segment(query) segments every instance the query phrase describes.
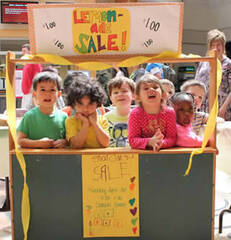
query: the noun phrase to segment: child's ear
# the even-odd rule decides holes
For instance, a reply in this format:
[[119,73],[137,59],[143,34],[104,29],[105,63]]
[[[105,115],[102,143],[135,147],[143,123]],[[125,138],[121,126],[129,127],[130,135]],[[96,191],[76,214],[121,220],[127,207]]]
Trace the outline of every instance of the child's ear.
[[135,102],[138,102],[136,103],[140,102],[140,99],[138,95],[136,94],[134,94],[134,98]]
[[58,91],[58,96],[59,98],[62,94],[62,92],[60,91]]
[[32,95],[35,99],[36,95],[36,91],[33,91],[32,94]]

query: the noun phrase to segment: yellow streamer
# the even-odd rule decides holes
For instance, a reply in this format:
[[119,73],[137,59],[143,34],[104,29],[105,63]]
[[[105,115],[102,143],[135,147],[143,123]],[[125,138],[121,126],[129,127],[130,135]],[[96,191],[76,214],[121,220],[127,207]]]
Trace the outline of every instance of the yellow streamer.
[[192,163],[192,159],[195,154],[202,154],[215,128],[216,124],[216,119],[218,111],[218,90],[221,82],[222,74],[221,64],[219,60],[217,60],[217,86],[216,93],[213,106],[208,119],[204,134],[204,136],[201,148],[193,150],[190,156],[190,157],[187,169],[185,172],[184,176],[188,175],[191,169]]
[[15,146],[16,155],[23,174],[24,179],[24,183],[22,195],[21,213],[24,236],[24,240],[27,240],[27,234],[29,226],[30,218],[30,209],[29,194],[29,190],[26,181],[26,164],[22,152],[19,151],[17,143],[16,124],[16,107],[15,94],[9,78],[9,69],[8,62],[9,64],[8,55],[6,58],[6,97],[7,107],[8,121],[9,129],[11,133]]
[[94,71],[95,70],[102,70],[114,67],[111,65],[100,62],[85,62],[83,63],[79,63],[75,65],[77,65],[81,68]]

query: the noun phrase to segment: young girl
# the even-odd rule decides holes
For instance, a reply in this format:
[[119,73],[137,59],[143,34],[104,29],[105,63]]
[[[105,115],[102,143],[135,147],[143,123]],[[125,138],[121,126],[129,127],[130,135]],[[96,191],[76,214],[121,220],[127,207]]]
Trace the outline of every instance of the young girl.
[[81,76],[78,76],[78,81],[74,80],[76,76],[73,75],[73,83],[69,85],[67,93],[67,101],[68,105],[72,107],[77,113],[73,116],[69,117],[66,121],[66,138],[69,142],[72,148],[95,148],[106,147],[109,145],[108,124],[107,120],[102,117],[104,116],[97,116],[96,108],[102,105],[106,98],[105,93],[95,80],[87,79],[83,77],[81,82]]
[[202,138],[196,135],[192,128],[192,124],[195,106],[194,105],[194,98],[192,94],[185,92],[179,92],[174,95],[171,99],[173,106],[174,109],[176,113],[177,129],[177,140],[176,144],[177,146],[186,147],[200,147],[202,144]]
[[168,148],[174,146],[176,141],[176,120],[175,113],[173,109],[165,106],[166,95],[164,91],[160,81],[154,76],[150,74],[144,74],[137,83],[135,92],[139,107],[135,108],[130,114],[128,124],[128,137],[131,148],[142,149],[150,148],[156,152],[162,148]]

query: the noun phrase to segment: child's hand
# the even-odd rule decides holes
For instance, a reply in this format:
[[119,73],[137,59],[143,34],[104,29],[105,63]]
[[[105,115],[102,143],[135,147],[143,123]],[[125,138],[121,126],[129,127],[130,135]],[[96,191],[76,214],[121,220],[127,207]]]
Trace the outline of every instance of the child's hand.
[[152,138],[151,137],[148,143],[149,146],[152,146],[154,152],[158,152],[162,145],[162,141],[164,137],[164,136],[161,132],[159,128]]
[[55,141],[54,140],[53,147],[56,148],[65,148],[67,144],[67,140],[65,139],[59,139]]
[[87,117],[80,113],[76,113],[75,116],[76,119],[80,119],[82,121],[83,125],[86,124],[84,125],[89,125],[89,119]]
[[97,122],[97,113],[95,112],[91,114],[88,116],[89,121],[91,125],[95,125]]
[[39,147],[42,148],[46,149],[47,148],[52,148],[54,145],[54,140],[52,139],[47,138],[43,138],[39,140]]

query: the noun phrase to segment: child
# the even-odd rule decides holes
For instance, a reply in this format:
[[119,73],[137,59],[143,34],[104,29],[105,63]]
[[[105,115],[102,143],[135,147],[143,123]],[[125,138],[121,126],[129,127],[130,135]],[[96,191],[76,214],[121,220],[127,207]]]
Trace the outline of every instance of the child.
[[180,90],[191,94],[193,95],[195,104],[196,106],[196,110],[194,113],[194,115],[192,123],[192,128],[194,132],[198,135],[200,134],[200,130],[203,129],[204,124],[206,124],[208,118],[208,114],[200,111],[201,106],[204,100],[206,92],[206,88],[205,84],[197,80],[192,79],[192,80],[185,81],[180,88]]
[[156,152],[162,148],[168,148],[174,146],[176,141],[176,120],[175,113],[173,109],[166,106],[164,103],[166,100],[166,95],[161,84],[161,79],[160,81],[154,76],[150,74],[144,74],[137,83],[135,92],[137,101],[139,102],[139,107],[133,109],[129,116],[128,127],[128,137],[131,148],[141,149],[152,148]]
[[108,124],[107,120],[101,115],[97,117],[96,108],[102,105],[106,98],[106,96],[103,90],[95,80],[88,79],[82,78],[81,82],[81,76],[77,77],[79,81],[75,80],[76,76],[73,75],[73,83],[68,87],[67,96],[67,104],[73,108],[76,112],[74,116],[69,117],[66,121],[66,138],[70,144],[71,147],[76,149],[85,148],[95,148],[106,147],[109,145]]
[[108,92],[112,103],[115,108],[114,108],[105,114],[105,118],[107,119],[109,124],[110,144],[111,147],[122,147],[129,146],[127,135],[127,126],[128,118],[130,111],[132,101],[134,98],[135,83],[130,79],[121,75],[120,77],[116,77],[112,79],[108,83]]
[[162,79],[161,82],[162,85],[165,92],[167,96],[167,105],[169,105],[169,100],[175,93],[175,89],[174,85],[170,80],[166,79]]
[[62,148],[66,146],[65,133],[65,122],[67,115],[61,111],[57,110],[55,107],[57,98],[61,95],[60,87],[61,79],[57,73],[51,72],[45,72],[37,73],[33,80],[33,96],[35,99],[38,106],[32,109],[25,114],[18,128],[18,143],[21,147],[30,148]]
[[184,92],[179,92],[174,95],[171,99],[172,104],[174,109],[176,113],[177,129],[177,140],[176,144],[177,146],[186,147],[201,147],[202,143],[202,138],[198,136],[194,133],[192,129],[192,125],[194,110],[194,99],[192,95],[188,93]]

